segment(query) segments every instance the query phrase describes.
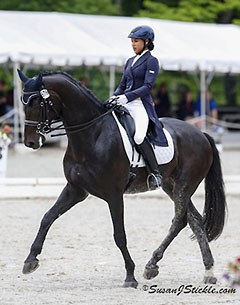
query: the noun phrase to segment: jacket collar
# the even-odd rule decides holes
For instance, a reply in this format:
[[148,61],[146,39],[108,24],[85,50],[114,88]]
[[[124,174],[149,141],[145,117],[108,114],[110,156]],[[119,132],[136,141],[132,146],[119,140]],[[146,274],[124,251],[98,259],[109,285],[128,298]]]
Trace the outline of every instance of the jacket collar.
[[[144,53],[134,64],[131,68],[134,69],[138,66],[142,64],[142,63],[148,59],[151,54],[150,51],[148,51]],[[131,62],[131,65],[134,59],[137,55],[136,55]]]

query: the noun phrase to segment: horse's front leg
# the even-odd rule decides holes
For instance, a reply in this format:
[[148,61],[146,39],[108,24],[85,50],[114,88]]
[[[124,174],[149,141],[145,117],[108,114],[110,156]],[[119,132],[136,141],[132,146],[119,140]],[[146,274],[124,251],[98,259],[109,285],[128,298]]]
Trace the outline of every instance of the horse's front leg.
[[23,272],[25,274],[31,273],[37,269],[39,265],[39,260],[38,262],[37,256],[41,253],[44,241],[46,237],[48,231],[55,220],[59,217],[66,212],[77,203],[84,200],[88,195],[83,189],[79,188],[75,188],[68,184],[67,184],[60,195],[56,202],[48,212],[44,216],[41,222],[40,228],[34,241],[31,247],[30,253],[24,263]]
[[123,286],[126,287],[131,287],[136,288],[138,284],[134,276],[134,273],[135,265],[131,257],[127,248],[127,243],[125,230],[124,225],[124,217],[123,198],[123,194],[119,195],[113,194],[112,199],[107,200],[109,205],[109,207],[112,219],[114,231],[114,239],[116,244],[120,250],[123,256],[125,264],[126,272],[126,278]]

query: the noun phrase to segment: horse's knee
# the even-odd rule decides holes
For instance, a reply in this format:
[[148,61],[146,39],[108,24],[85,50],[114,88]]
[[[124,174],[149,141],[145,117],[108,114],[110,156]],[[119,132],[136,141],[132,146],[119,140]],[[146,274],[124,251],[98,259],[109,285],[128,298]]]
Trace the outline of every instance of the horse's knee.
[[42,221],[41,222],[41,227],[46,228],[48,227],[52,224],[53,220],[53,216],[52,218],[53,214],[52,216],[48,211],[43,217]]

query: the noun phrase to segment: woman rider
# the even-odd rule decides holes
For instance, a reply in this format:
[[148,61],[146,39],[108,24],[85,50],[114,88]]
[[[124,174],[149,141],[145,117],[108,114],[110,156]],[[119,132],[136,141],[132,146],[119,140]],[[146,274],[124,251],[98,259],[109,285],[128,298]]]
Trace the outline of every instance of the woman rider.
[[[130,114],[133,118],[135,122],[135,130],[134,140],[140,153],[141,153],[145,161],[149,173],[148,180],[149,189],[153,190],[161,186],[161,181],[162,177],[159,171],[157,161],[151,145],[148,139],[151,139],[151,142],[160,146],[168,146],[167,141],[155,111],[153,101],[151,95],[151,90],[157,77],[159,69],[159,64],[157,59],[151,55],[150,51],[154,49],[154,33],[151,27],[147,26],[138,26],[132,30],[128,36],[131,39],[133,51],[135,52],[136,56],[129,58],[126,63],[120,84],[115,91],[112,99],[115,99],[115,103],[122,105],[127,108]],[[148,138],[146,136],[148,133]]]

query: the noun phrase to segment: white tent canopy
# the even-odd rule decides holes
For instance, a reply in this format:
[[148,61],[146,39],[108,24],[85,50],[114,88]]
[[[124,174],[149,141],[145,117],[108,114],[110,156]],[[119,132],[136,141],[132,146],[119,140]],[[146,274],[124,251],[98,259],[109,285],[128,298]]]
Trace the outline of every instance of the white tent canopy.
[[27,64],[62,66],[68,65],[73,66],[78,66],[82,64],[91,65],[123,65],[126,59],[133,55],[129,41],[127,37],[131,29],[139,25],[146,24],[153,28],[156,34],[154,55],[158,58],[163,69],[170,70],[182,70],[191,71],[198,70],[240,73],[240,30],[238,26],[232,25],[223,25],[168,21],[145,18],[119,17],[71,14],[48,12],[30,12],[0,11],[0,64],[9,61]]

